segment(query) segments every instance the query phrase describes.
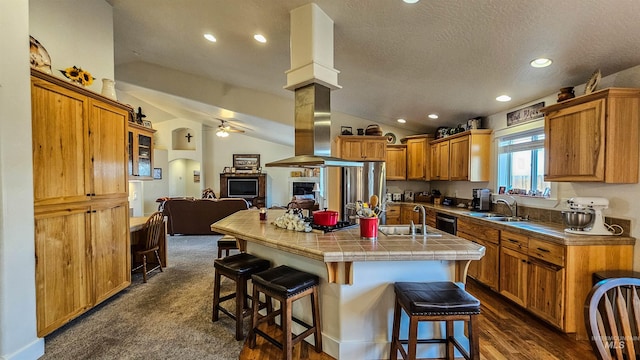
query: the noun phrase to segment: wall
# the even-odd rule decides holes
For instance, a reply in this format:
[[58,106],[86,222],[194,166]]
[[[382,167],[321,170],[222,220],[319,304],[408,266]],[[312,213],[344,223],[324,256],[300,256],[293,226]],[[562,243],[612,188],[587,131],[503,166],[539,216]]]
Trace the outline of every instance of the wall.
[[0,46],[2,50],[2,59],[0,69],[0,359],[35,359],[44,353],[44,341],[36,337],[34,235],[31,130],[30,80],[28,60],[29,48],[27,41],[29,33],[29,9],[27,0],[0,1],[0,22],[7,31],[0,32]]

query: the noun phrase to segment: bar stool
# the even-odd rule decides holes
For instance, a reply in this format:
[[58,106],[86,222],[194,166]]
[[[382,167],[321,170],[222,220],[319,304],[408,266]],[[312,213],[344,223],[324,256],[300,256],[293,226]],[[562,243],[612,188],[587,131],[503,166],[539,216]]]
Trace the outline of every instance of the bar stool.
[[[283,265],[252,275],[253,293],[253,298],[257,299],[260,292],[264,293],[267,301],[267,312],[266,316],[261,316],[257,307],[253,307],[252,326],[247,338],[249,348],[255,348],[256,334],[260,335],[283,351],[282,358],[288,360],[292,359],[292,352],[294,345],[303,340],[310,335],[314,334],[315,352],[322,352],[322,343],[319,304],[319,295],[318,291],[319,279],[316,275],[297,270],[288,266]],[[293,302],[311,294],[312,318],[312,324],[310,325],[292,315],[292,308]],[[257,327],[266,321],[271,324],[278,315],[280,315],[280,323],[283,335],[283,342],[278,341]],[[292,331],[292,320],[306,328],[301,334],[293,336]],[[280,309],[274,311],[270,304],[272,298],[280,301]]]
[[237,250],[238,248],[235,237],[227,235],[224,235],[222,238],[217,241],[217,246],[218,250],[217,257],[220,258],[222,257],[222,251],[224,250],[225,252],[225,256],[229,256],[230,250]]
[[[247,298],[250,298],[247,292],[247,283],[252,274],[268,269],[270,266],[270,261],[245,253],[241,253],[214,260],[215,275],[214,282],[212,322],[219,320],[219,311],[224,313],[236,321],[236,340],[242,340],[244,337],[242,329],[243,318],[251,313],[244,311],[249,309]],[[235,292],[220,298],[221,275],[235,281]],[[236,301],[234,314],[230,312],[219,305],[223,302],[234,298]],[[259,301],[252,298],[252,307],[260,308]]]
[[[446,359],[454,359],[454,345],[466,360],[472,359],[476,360],[480,358],[476,315],[480,314],[480,301],[452,282],[445,281],[420,283],[416,282],[398,282],[394,284],[395,294],[394,316],[390,359],[396,360],[398,351],[400,351],[402,358],[416,360],[417,344],[432,343],[446,343]],[[417,335],[418,324],[422,321],[446,321],[446,338],[440,339],[418,339]],[[463,321],[468,322],[469,345],[469,353],[465,350],[455,337],[453,331],[453,321]],[[408,340],[399,340],[401,309],[409,316],[409,329]],[[405,350],[402,344],[408,344],[408,354]]]

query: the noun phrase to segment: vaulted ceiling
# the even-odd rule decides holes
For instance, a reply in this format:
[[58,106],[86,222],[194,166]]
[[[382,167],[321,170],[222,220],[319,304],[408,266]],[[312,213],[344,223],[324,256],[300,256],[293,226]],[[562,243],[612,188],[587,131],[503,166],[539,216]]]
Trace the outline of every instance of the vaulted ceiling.
[[[553,93],[562,87],[584,84],[597,68],[605,76],[640,64],[640,0],[422,0],[415,4],[407,4],[400,0],[316,0],[316,4],[334,21],[334,67],[340,71],[339,82],[343,88],[332,93],[332,109],[366,119],[374,123],[403,126],[416,132],[431,132],[438,126],[464,123],[469,118],[497,113]],[[309,2],[302,0],[108,0],[114,6],[115,67],[132,62],[145,62],[291,99],[294,93],[283,88],[286,82],[285,72],[290,68],[289,51],[289,11]],[[545,68],[532,68],[529,61],[539,57],[551,58],[554,64]],[[174,97],[177,115],[195,104]],[[254,33],[261,33],[268,39],[266,44],[257,43],[253,38]],[[495,97],[506,93],[513,99],[506,103],[496,102]],[[203,38],[204,33],[214,33],[218,42],[212,43]],[[429,113],[439,114],[439,120],[427,119]],[[397,125],[397,118],[407,119],[406,125]]]

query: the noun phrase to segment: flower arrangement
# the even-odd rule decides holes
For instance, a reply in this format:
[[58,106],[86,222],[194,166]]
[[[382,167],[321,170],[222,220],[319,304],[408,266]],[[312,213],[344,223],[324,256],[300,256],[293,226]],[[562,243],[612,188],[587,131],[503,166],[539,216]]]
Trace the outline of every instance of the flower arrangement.
[[59,70],[64,76],[74,82],[84,86],[88,86],[92,84],[95,79],[90,73],[78,67],[74,66],[63,70]]

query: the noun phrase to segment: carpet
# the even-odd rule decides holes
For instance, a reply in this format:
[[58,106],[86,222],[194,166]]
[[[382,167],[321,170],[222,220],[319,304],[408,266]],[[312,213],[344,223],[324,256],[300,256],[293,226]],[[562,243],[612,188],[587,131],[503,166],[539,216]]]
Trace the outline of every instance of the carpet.
[[[212,292],[214,275],[213,262],[217,255],[216,242],[220,236],[168,236],[168,265],[163,272],[155,271],[151,273],[146,284],[142,282],[142,273],[132,274],[132,284],[126,289],[49,335],[45,339],[45,354],[42,359],[238,359],[244,342],[235,340],[235,322],[222,313],[218,322],[211,322]],[[222,295],[233,292],[234,282],[223,278]],[[233,309],[233,300],[225,303],[225,308]]]

